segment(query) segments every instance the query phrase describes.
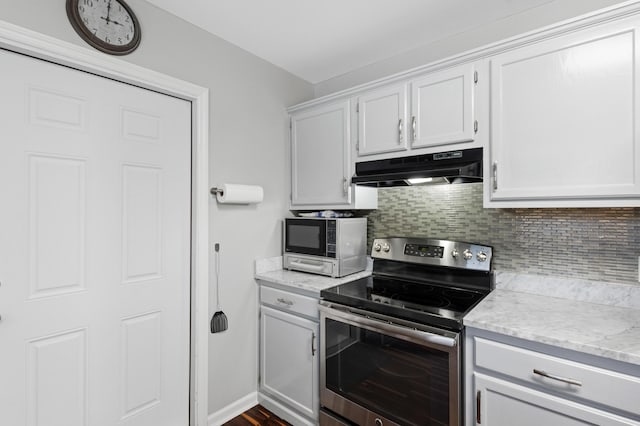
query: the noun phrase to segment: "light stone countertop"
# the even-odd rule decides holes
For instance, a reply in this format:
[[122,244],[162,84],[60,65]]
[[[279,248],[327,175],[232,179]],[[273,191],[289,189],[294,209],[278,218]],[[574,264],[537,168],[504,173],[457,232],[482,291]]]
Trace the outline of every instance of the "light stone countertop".
[[321,290],[372,275],[371,274],[371,261],[369,260],[367,270],[339,278],[335,278],[308,273],[286,270],[282,269],[282,256],[272,258],[255,260],[255,279],[272,283],[278,284],[282,286],[303,290],[315,294],[318,298]]
[[495,290],[474,308],[464,319],[464,325],[510,336],[634,364],[640,365],[640,308],[635,304],[640,298],[640,286],[604,283],[580,283],[572,280],[513,274],[498,274]]

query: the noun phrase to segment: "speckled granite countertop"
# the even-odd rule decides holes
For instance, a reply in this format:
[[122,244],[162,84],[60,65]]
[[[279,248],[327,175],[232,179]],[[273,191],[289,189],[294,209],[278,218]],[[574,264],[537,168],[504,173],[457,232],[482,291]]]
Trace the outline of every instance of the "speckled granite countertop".
[[471,311],[463,320],[467,326],[612,359],[640,365],[640,286],[619,284],[599,283],[502,273],[497,275],[496,289]]
[[310,292],[319,295],[321,290],[352,281],[371,275],[371,264],[370,260],[367,270],[339,278],[335,278],[307,273],[286,270],[282,269],[282,257],[276,257],[272,258],[255,260],[255,279],[265,281],[283,286],[295,288]]

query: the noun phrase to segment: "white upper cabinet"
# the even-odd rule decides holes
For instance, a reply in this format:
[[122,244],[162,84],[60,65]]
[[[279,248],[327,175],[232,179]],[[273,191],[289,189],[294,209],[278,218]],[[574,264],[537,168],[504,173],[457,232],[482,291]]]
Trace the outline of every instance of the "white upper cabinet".
[[485,207],[638,206],[640,193],[640,115],[637,109],[639,97],[638,62],[638,17],[602,25],[539,42],[498,55],[490,59],[491,81],[491,119],[490,160],[485,153]]
[[358,132],[357,151],[359,156],[406,150],[408,146],[408,136],[406,131],[407,113],[407,84],[401,84],[381,88],[364,94],[357,98],[358,126]]
[[352,169],[350,158],[351,142],[350,101],[347,99],[329,103],[320,104],[291,114],[291,157],[292,165],[291,210],[324,209],[377,209],[377,192],[375,188],[355,187],[350,184]]
[[412,148],[417,148],[474,141],[476,121],[474,114],[475,72],[473,64],[466,64],[442,71],[432,73],[411,82],[411,117],[410,128],[412,143]]
[[465,148],[475,141],[477,128],[475,113],[476,71],[473,63],[468,63],[429,73],[411,80],[380,87],[359,95],[356,102],[358,125],[356,152],[358,160],[362,161],[421,154],[449,149],[448,145],[467,143]]

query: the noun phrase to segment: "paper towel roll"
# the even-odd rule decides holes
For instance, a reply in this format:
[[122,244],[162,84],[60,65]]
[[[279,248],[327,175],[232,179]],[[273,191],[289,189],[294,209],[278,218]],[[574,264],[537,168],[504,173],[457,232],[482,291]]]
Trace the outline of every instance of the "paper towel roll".
[[253,185],[231,184],[224,184],[217,188],[221,191],[216,194],[217,201],[220,203],[235,204],[248,204],[259,203],[263,201],[263,189],[261,186]]

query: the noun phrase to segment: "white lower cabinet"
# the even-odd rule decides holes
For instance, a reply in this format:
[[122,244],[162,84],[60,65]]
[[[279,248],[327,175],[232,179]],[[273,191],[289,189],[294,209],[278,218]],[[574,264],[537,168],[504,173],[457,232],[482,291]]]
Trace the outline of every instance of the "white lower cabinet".
[[476,424],[492,426],[538,426],[542,425],[565,426],[590,425],[638,425],[638,422],[580,404],[504,380],[476,373],[474,377],[476,393]]
[[522,426],[545,425],[561,426],[584,425],[640,425],[640,367],[573,352],[546,345],[468,328],[466,339],[465,372],[465,397],[467,402],[465,410],[465,426],[481,425],[498,426]]
[[259,383],[260,393],[259,397],[261,404],[292,424],[317,424],[319,412],[319,370],[318,341],[319,331],[317,299],[262,285],[261,290],[260,345],[260,376]]

